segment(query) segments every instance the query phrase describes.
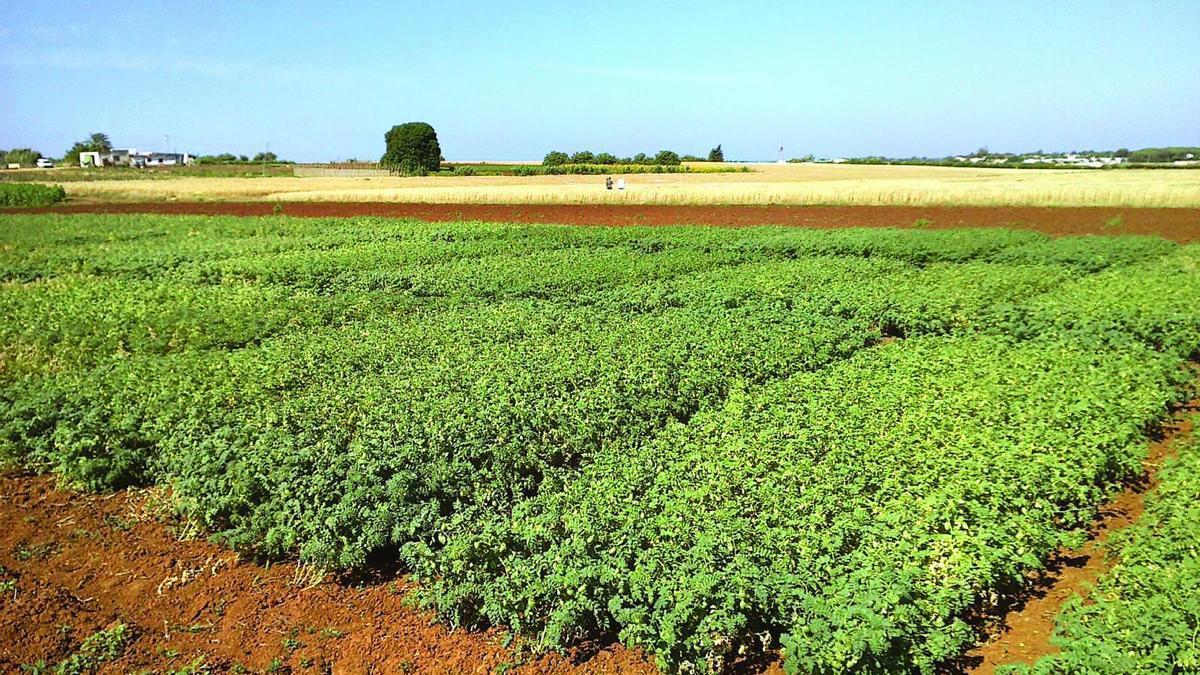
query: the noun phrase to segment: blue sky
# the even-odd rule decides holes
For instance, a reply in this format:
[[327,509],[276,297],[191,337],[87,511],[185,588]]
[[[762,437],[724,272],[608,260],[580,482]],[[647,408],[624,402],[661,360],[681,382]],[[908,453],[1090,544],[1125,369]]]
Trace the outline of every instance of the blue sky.
[[448,159],[535,159],[552,149],[607,151],[625,155],[667,148],[699,155],[721,142],[729,159],[774,159],[781,144],[787,156],[942,155],[988,148],[1016,151],[1200,144],[1200,2],[766,2],[450,2],[312,3],[290,2],[43,2],[0,0],[0,147],[29,146],[55,156],[92,131],[106,131],[117,146],[252,154],[267,147],[287,158],[305,161],[379,157],[388,126],[418,119],[435,125]]

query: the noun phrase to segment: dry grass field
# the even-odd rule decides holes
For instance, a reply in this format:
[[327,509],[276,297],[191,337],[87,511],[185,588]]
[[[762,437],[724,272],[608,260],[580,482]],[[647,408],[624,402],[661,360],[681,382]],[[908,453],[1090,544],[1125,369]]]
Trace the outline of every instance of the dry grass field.
[[602,176],[351,177],[187,178],[80,182],[65,185],[70,198],[103,201],[328,201],[433,203],[564,204],[623,203],[631,204],[858,205],[1091,206],[1122,207],[1200,207],[1200,171],[1181,169],[1153,170],[1027,170],[908,166],[792,164],[784,165],[753,165],[751,172],[712,174],[642,174],[626,176],[626,191],[605,191]]

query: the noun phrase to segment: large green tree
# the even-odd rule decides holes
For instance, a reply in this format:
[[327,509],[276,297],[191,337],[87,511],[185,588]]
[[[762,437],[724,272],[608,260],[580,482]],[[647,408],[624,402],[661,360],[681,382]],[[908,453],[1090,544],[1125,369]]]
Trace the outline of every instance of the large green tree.
[[397,173],[422,175],[440,170],[441,151],[436,132],[432,126],[423,122],[410,122],[394,126],[385,134],[386,151],[379,162],[383,167]]
[[722,147],[719,143],[715,148],[711,149],[707,157],[707,161],[714,162],[724,162],[724,157]]

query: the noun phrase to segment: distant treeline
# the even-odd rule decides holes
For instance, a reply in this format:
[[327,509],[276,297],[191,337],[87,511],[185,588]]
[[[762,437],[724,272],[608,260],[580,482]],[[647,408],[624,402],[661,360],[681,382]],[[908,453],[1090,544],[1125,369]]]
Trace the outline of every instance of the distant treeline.
[[214,155],[201,155],[196,158],[196,162],[200,164],[228,164],[251,163],[272,163],[291,164],[295,162],[279,159],[275,152],[261,152],[251,157],[244,155],[234,155],[230,153],[225,153]]
[[1048,152],[1040,151],[1025,153],[990,152],[985,146],[970,154],[936,158],[926,157],[896,158],[880,156],[841,158],[834,160],[814,159],[812,155],[790,159],[789,162],[823,162],[857,164],[945,166],[970,166],[1000,168],[1078,168],[1092,162],[1092,167],[1102,163],[1104,168],[1154,168],[1174,166],[1174,162],[1200,161],[1200,147],[1174,146],[1158,148],[1103,150],[1080,150],[1069,152]]
[[[503,175],[520,176],[555,175],[641,174],[649,173],[710,173],[749,172],[749,168],[743,166],[733,167],[709,167],[697,168],[675,164],[658,164],[650,162],[640,163],[586,163],[580,164],[572,163],[544,165],[516,165],[499,172]],[[453,175],[488,175],[486,168],[481,170],[469,165],[458,165],[453,171]]]
[[559,151],[551,151],[545,155],[542,164],[547,167],[569,165],[642,165],[679,166],[683,161],[679,154],[668,150],[662,150],[652,156],[642,153],[629,157],[622,158],[606,152],[596,153],[589,151],[580,151],[570,154]]
[[721,144],[717,145],[704,157],[688,154],[681,156],[673,151],[663,149],[652,156],[645,153],[639,153],[630,157],[620,157],[607,152],[595,153],[588,151],[580,151],[570,154],[559,151],[548,152],[543,161],[543,166],[581,165],[670,166],[677,166],[684,162],[724,162],[724,156]]
[[1129,152],[1127,160],[1133,162],[1158,163],[1191,160],[1200,158],[1200,147],[1163,147],[1161,148],[1145,148]]

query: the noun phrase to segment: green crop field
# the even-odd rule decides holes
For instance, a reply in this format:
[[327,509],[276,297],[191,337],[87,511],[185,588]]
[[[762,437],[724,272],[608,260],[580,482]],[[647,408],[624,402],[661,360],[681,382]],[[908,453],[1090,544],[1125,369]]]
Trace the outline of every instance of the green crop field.
[[[416,599],[455,626],[503,626],[547,648],[608,636],[649,651],[667,671],[716,672],[746,652],[780,648],[789,673],[932,672],[978,640],[967,618],[992,606],[1062,545],[1079,544],[1099,505],[1141,470],[1148,437],[1192,391],[1190,361],[1200,353],[1200,246],[1139,237],[1059,237],[1014,230],[593,228],[363,219],[0,215],[0,459],[58,475],[73,487],[102,491],[134,485],[168,485],[178,512],[228,545],[268,558],[293,557],[323,570],[358,570],[380,559],[398,561],[421,582]],[[1155,654],[1130,662],[1164,669],[1195,667],[1196,602],[1174,613],[1155,613],[1184,586],[1196,589],[1194,523],[1171,522],[1182,489],[1194,498],[1200,463],[1173,462],[1151,524],[1131,535],[1129,570],[1103,587],[1115,596],[1136,585],[1138,596],[1071,610],[1063,629],[1082,644],[1041,669],[1086,662],[1100,624],[1154,613]],[[1182,559],[1187,574],[1156,575]]]

